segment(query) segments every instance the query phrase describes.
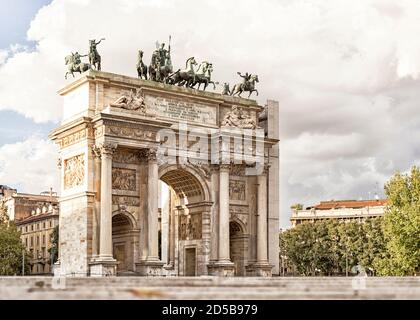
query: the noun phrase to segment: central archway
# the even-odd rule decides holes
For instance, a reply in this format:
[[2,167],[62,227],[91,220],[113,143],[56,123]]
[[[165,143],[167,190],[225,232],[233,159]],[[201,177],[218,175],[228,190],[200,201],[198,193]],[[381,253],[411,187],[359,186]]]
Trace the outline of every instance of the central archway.
[[167,165],[159,168],[159,177],[163,186],[161,189],[161,241],[160,245],[162,254],[162,260],[166,265],[169,273],[175,275],[186,275],[190,276],[207,274],[206,263],[208,260],[208,254],[204,248],[204,244],[211,235],[206,233],[208,228],[203,223],[206,219],[209,212],[209,188],[206,175],[198,169],[191,166],[171,165]]

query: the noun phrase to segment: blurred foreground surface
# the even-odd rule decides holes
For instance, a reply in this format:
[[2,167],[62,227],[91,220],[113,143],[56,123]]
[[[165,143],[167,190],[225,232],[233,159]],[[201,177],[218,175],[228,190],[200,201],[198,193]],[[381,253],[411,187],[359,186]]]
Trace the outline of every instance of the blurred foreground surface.
[[420,277],[371,277],[367,278],[357,277],[317,277],[295,278],[288,277],[266,278],[251,278],[183,277],[175,278],[147,277],[70,278],[35,277],[0,277],[0,299],[74,299],[78,300],[95,299],[201,299],[209,300],[214,299],[226,300],[233,299],[330,299],[420,299]]

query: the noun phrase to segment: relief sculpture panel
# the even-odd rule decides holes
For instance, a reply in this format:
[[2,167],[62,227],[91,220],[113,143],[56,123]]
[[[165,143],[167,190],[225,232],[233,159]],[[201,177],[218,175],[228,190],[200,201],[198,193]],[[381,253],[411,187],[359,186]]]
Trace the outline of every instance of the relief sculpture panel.
[[112,171],[112,188],[115,189],[123,190],[136,191],[136,170],[132,169],[118,168],[113,168]]
[[246,182],[241,180],[233,180],[231,179],[229,183],[229,196],[231,200],[245,201],[246,199]]
[[201,239],[202,237],[202,219],[201,214],[195,214],[191,215],[182,215],[178,218],[180,219],[179,224],[179,230],[180,240],[192,240]]
[[84,181],[84,153],[79,155],[75,156],[65,160],[64,163],[64,189],[69,189],[78,186],[83,185]]

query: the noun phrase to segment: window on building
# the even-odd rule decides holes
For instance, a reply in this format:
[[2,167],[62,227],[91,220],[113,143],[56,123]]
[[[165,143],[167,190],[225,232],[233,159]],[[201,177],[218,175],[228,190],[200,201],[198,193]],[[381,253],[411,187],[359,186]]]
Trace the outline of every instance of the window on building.
[[39,240],[40,240],[38,235],[36,238],[36,245],[39,245]]
[[50,228],[52,227],[52,222],[51,220],[49,224]]
[[34,225],[32,223],[31,227],[31,231],[34,231]]
[[47,228],[46,227],[46,223],[44,221],[43,223],[43,229]]
[[28,240],[25,236],[25,245],[27,248],[28,244]]
[[30,245],[32,248],[33,244],[33,236],[31,236],[30,239]]
[[45,245],[45,235],[43,235],[42,238],[42,244]]
[[26,225],[25,230],[26,233],[28,231],[28,227]]

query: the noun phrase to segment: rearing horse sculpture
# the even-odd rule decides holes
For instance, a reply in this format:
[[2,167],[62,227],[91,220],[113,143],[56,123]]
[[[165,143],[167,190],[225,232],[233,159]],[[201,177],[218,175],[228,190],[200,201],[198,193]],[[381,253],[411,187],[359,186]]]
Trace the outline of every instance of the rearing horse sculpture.
[[200,88],[201,84],[204,84],[204,88],[203,90],[205,91],[208,85],[208,84],[212,83],[215,90],[215,84],[211,79],[211,74],[213,70],[212,63],[210,63],[206,61],[205,61],[200,64],[200,65],[195,74],[194,77],[193,81],[190,86],[192,88],[196,85],[198,84],[198,91]]
[[194,80],[195,71],[194,70],[194,66],[198,64],[197,63],[194,57],[190,57],[186,62],[186,68],[183,70],[179,69],[174,73],[168,76],[167,79],[167,83],[175,85],[176,83],[179,86],[186,84],[187,88],[188,86],[189,88]]
[[138,78],[142,79],[143,77],[146,81],[147,79],[147,67],[143,62],[142,60],[143,56],[143,52],[144,51],[140,50],[138,52],[138,61],[136,66],[137,70]]

